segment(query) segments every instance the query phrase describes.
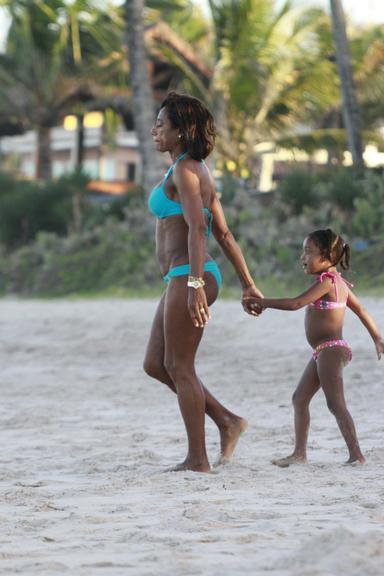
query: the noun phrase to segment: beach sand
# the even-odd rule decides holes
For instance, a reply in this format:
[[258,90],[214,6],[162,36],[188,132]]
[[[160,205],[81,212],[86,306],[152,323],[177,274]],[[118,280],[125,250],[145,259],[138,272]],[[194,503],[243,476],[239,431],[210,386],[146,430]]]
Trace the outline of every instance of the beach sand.
[[[345,370],[346,395],[368,463],[363,467],[342,466],[348,455],[334,418],[328,411],[321,391],[313,401],[308,464],[281,469],[270,464],[272,458],[286,455],[292,450],[293,432],[292,392],[310,355],[303,328],[303,311],[288,313],[267,310],[258,320],[244,314],[238,302],[220,301],[212,307],[212,319],[205,333],[198,359],[198,372],[207,387],[228,407],[249,420],[249,427],[240,441],[233,460],[210,475],[187,472],[164,472],[167,466],[180,462],[186,454],[186,437],[176,398],[166,387],[150,379],[142,372],[142,360],[156,302],[135,300],[22,301],[0,300],[1,438],[0,573],[5,575],[138,576],[227,576],[264,574],[271,576],[380,576],[384,571],[384,358],[378,363],[370,335],[349,311],[344,335],[353,348],[353,361]],[[211,463],[218,454],[219,438],[213,423],[207,419],[207,445]],[[366,306],[384,331],[384,300],[362,299]]]

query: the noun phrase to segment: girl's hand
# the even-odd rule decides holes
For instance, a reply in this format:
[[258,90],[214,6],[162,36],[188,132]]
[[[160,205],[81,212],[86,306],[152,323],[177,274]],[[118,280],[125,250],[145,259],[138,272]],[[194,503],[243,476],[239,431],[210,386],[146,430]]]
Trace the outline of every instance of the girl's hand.
[[211,318],[204,288],[188,288],[188,309],[193,323],[195,327],[203,328],[208,323],[208,319]]
[[382,352],[383,354],[384,352],[384,341],[381,337],[380,339],[375,341],[375,345],[377,353],[378,359],[380,360]]
[[243,307],[246,312],[256,317],[260,315],[265,308],[263,298],[247,298],[242,300]]
[[251,285],[243,290],[242,301],[242,305],[245,312],[251,315],[256,316],[260,315],[263,310],[262,304],[261,306],[260,300],[264,297],[262,293],[255,285]]

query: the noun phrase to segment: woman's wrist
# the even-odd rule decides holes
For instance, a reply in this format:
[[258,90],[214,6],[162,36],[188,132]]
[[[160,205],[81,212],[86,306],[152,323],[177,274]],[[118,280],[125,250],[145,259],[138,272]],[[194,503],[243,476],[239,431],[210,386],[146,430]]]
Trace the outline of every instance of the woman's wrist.
[[205,286],[205,282],[203,278],[201,277],[196,277],[189,275],[188,277],[187,286],[190,288],[199,289],[197,288],[202,288]]
[[242,284],[242,288],[243,290],[247,290],[247,289],[256,287],[255,283],[252,280],[251,282],[243,283]]

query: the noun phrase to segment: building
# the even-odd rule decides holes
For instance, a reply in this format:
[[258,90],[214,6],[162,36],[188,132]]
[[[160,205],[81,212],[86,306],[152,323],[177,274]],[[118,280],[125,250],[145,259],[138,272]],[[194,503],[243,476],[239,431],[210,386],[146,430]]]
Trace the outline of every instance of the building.
[[[83,170],[91,178],[95,190],[99,189],[111,193],[124,193],[132,185],[140,180],[139,163],[139,157],[137,149],[137,139],[134,131],[128,131],[121,125],[116,132],[113,146],[106,146],[105,141],[105,132],[103,124],[103,115],[99,113],[91,113],[85,116],[84,127],[84,139]],[[11,169],[26,178],[34,178],[36,168],[35,164],[36,152],[36,135],[33,131],[29,131],[24,134],[15,136],[10,136],[0,139],[0,157],[2,166]],[[52,173],[54,177],[73,172],[76,166],[77,148],[77,132],[75,123],[76,117],[66,117],[63,126],[51,129]]]
[[[83,104],[89,111],[84,116],[84,139],[81,147],[82,167],[92,180],[93,190],[108,193],[124,193],[133,185],[141,180],[139,155],[137,149],[137,139],[133,129],[133,114],[130,103],[130,92],[128,88],[116,90],[116,94],[88,94]],[[161,102],[170,88],[178,85],[183,76],[178,66],[169,62],[158,47],[170,50],[194,72],[204,86],[208,86],[213,73],[196,55],[188,44],[180,38],[163,22],[159,22],[147,28],[145,35],[149,50],[150,57],[148,62],[153,93],[156,101]],[[32,131],[26,131],[20,119],[15,119],[11,122],[0,114],[0,166],[24,177],[34,178],[36,174],[36,134]],[[79,138],[75,116],[67,116],[62,125],[50,129],[52,168],[52,176],[56,177],[72,172],[78,164]],[[121,119],[120,125],[107,143],[104,115],[105,110],[113,110]]]

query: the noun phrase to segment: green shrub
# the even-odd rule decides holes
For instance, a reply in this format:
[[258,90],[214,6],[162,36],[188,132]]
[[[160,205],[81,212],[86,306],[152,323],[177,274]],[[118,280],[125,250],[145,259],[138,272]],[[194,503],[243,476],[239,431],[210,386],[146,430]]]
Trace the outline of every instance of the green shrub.
[[282,180],[277,189],[277,193],[281,201],[291,209],[292,213],[297,215],[302,213],[305,206],[316,206],[319,201],[315,192],[315,177],[310,173],[300,169],[295,169]]
[[73,199],[75,195],[84,194],[86,180],[82,176],[76,175],[45,183],[31,182],[16,179],[3,174],[0,178],[1,191],[0,196],[0,242],[9,250],[29,243],[34,240],[40,231],[53,232],[59,235],[66,235],[73,220]]
[[91,209],[88,209],[85,215],[84,224],[84,228],[90,229],[103,224],[106,220],[113,219],[117,221],[121,221],[125,220],[129,212],[138,208],[143,209],[145,202],[145,197],[143,189],[138,186],[125,195],[116,197],[112,197],[106,202],[92,204]]
[[[0,293],[14,293],[28,295],[62,296],[81,292],[94,293],[133,290],[137,293],[162,290],[162,281],[155,255],[154,218],[148,214],[143,193],[138,190],[132,197],[119,200],[117,205],[104,210],[99,219],[91,220],[99,208],[85,207],[84,229],[66,234],[66,228],[61,236],[55,231],[46,232],[36,229],[35,240],[10,253],[0,246]],[[355,213],[352,218],[350,211],[343,209],[324,195],[319,206],[303,205],[299,214],[291,213],[291,207],[284,207],[279,196],[274,205],[266,205],[257,197],[248,197],[243,189],[224,209],[230,228],[243,250],[249,268],[258,283],[278,295],[284,295],[287,289],[294,294],[308,283],[300,267],[300,256],[303,240],[308,233],[317,228],[330,226],[345,236],[352,245],[352,278],[355,274],[357,286],[376,286],[382,279],[382,257],[384,246],[384,183],[380,176],[368,173],[361,183],[362,195],[354,198]],[[208,243],[208,251],[218,262],[222,270],[225,289],[236,287],[239,291],[239,281],[233,268],[224,256],[213,238]],[[323,186],[327,195],[332,185],[332,177],[328,174],[317,177],[316,184]],[[59,187],[68,197],[68,181],[50,184],[49,190],[54,198]],[[366,240],[367,249],[360,251],[354,248],[357,239]],[[50,218],[57,207],[60,214],[60,202],[48,202]],[[70,205],[63,221],[71,222]],[[39,224],[49,230],[48,221]],[[0,203],[8,194],[0,193]],[[30,194],[32,184],[25,183]],[[39,190],[34,189],[39,200]],[[315,193],[320,197],[318,188]]]
[[384,233],[384,182],[382,176],[372,173],[368,173],[362,183],[363,197],[355,199],[354,207],[355,211],[351,223],[351,230],[353,234],[368,240]]
[[342,168],[328,170],[319,174],[316,186],[318,194],[321,198],[322,202],[328,202],[336,206],[345,211],[351,211],[354,205],[355,199],[361,197],[363,193],[363,185],[362,181],[357,179],[355,173],[352,168]]
[[113,287],[139,289],[145,285],[161,286],[161,277],[154,253],[153,230],[144,224],[145,216],[142,211],[141,220],[135,227],[128,226],[126,221],[120,222],[110,219],[101,226],[62,238],[54,234],[39,233],[34,243],[23,247],[4,258],[0,258],[0,292],[28,295],[43,295],[58,296],[82,292],[100,292]]

